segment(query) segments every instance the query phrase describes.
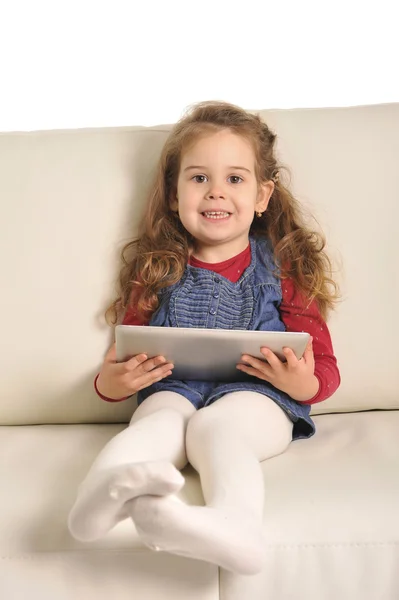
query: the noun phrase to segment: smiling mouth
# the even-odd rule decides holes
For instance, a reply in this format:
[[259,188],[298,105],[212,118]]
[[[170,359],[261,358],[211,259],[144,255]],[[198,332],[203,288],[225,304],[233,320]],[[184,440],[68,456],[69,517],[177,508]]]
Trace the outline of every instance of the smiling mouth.
[[232,214],[226,211],[206,211],[201,213],[205,218],[215,220],[226,219]]

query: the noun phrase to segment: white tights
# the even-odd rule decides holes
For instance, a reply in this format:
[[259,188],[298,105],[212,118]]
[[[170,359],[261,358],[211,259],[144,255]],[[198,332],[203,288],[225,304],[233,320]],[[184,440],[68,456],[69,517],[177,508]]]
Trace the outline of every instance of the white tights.
[[[262,538],[262,519],[264,503],[264,480],[259,462],[282,453],[292,440],[292,422],[277,404],[262,394],[254,392],[235,392],[227,394],[209,406],[197,411],[187,399],[177,393],[164,391],[150,396],[137,408],[128,427],[109,442],[97,457],[85,479],[79,487],[77,499],[70,513],[68,523],[71,534],[82,542],[100,538],[122,519],[132,518],[143,543],[155,550],[161,550],[214,563],[226,569],[243,574],[253,574],[262,570],[264,546]],[[185,483],[180,471],[189,462],[199,472],[206,507],[183,504],[175,495]]]

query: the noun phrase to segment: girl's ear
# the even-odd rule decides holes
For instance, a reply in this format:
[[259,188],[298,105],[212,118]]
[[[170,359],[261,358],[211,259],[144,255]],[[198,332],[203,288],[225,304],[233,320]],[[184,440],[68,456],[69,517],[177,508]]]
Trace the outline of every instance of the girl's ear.
[[274,190],[275,186],[274,182],[270,180],[259,185],[257,200],[256,205],[256,211],[262,212],[266,211],[269,202]]
[[177,196],[174,196],[170,201],[170,207],[173,212],[178,212],[178,200]]

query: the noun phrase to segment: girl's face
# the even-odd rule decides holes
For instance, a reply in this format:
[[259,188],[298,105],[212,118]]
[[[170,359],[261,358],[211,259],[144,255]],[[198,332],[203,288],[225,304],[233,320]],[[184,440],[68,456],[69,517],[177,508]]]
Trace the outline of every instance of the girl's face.
[[177,185],[177,199],[172,202],[172,209],[178,212],[181,222],[186,229],[196,240],[195,253],[199,259],[201,250],[204,261],[206,256],[217,256],[209,249],[218,247],[218,256],[222,261],[244,250],[248,244],[250,227],[254,218],[255,211],[265,212],[275,185],[270,181],[258,186],[255,174],[255,155],[251,145],[246,139],[226,129],[201,138],[183,153]]

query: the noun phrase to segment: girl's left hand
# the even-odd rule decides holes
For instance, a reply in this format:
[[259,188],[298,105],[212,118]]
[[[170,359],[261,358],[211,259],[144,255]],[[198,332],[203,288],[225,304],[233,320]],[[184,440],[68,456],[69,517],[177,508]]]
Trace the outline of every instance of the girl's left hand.
[[265,356],[267,363],[252,356],[246,355],[242,355],[241,360],[250,365],[244,365],[241,361],[236,368],[250,375],[257,377],[270,383],[275,387],[286,393],[295,400],[300,401],[305,401],[309,400],[315,396],[319,389],[319,380],[314,376],[315,365],[312,342],[313,338],[311,338],[302,357],[299,361],[292,350],[288,348],[284,348],[284,353],[286,358],[286,362],[282,362],[272,351],[264,347],[260,349],[261,353]]

